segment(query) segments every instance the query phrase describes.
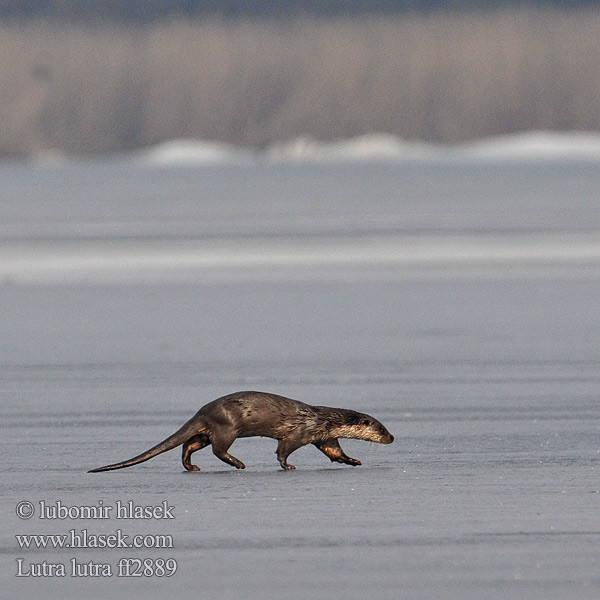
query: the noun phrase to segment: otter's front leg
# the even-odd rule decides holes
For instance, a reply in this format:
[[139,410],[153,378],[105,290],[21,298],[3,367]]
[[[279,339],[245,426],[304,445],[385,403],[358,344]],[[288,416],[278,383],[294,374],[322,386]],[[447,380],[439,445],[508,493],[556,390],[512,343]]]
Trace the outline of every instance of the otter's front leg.
[[182,447],[182,462],[185,469],[189,471],[200,471],[199,467],[191,463],[191,457],[192,453],[205,447],[210,443],[209,437],[205,434],[196,434],[185,442]]
[[312,443],[327,456],[329,457],[332,462],[338,462],[354,466],[361,465],[361,461],[350,457],[345,454],[341,448],[337,439],[335,438],[318,441]]

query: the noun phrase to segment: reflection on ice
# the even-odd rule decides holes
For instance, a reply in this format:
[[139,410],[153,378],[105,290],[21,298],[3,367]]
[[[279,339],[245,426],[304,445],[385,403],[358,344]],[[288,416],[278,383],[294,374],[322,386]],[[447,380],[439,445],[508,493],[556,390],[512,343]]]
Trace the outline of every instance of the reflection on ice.
[[249,278],[257,279],[306,278],[318,279],[355,274],[383,277],[387,276],[438,277],[444,273],[474,275],[512,273],[562,275],[565,269],[574,269],[583,274],[600,273],[600,236],[592,233],[582,234],[562,234],[430,236],[405,236],[395,235],[330,238],[325,235],[309,239],[292,236],[275,239],[255,239],[215,241],[113,243],[109,241],[84,244],[35,246],[24,248],[0,250],[0,280],[15,283],[205,280],[234,281]]

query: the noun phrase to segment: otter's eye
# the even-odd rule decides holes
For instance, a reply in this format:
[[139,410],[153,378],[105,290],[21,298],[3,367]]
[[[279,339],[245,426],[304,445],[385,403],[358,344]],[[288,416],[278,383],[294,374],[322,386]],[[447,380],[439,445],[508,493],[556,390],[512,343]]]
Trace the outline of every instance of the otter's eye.
[[364,419],[362,423],[363,425],[367,426],[371,425],[371,423],[369,419]]

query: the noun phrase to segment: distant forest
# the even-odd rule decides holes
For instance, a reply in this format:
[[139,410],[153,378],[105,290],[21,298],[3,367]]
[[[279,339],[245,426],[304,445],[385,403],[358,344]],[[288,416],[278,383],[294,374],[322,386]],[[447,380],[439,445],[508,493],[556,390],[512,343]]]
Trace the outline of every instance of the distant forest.
[[439,10],[463,11],[469,10],[500,9],[510,7],[552,7],[565,9],[583,7],[600,6],[600,0],[365,0],[0,0],[0,19],[7,20],[45,17],[60,20],[77,20],[82,21],[115,20],[126,22],[144,22],[163,18],[216,16],[225,17],[286,17],[296,15],[332,16],[370,14],[395,14],[403,12],[423,12]]
[[[301,137],[330,140],[382,132],[407,139],[449,143],[523,131],[600,131],[600,6],[567,11],[563,8],[507,8],[491,10],[408,11],[397,14],[332,14],[343,3],[320,1],[318,11],[329,10],[327,17],[311,14],[309,10],[317,2],[278,0],[279,10],[306,7],[306,13],[290,18],[259,18],[257,13],[240,13],[234,18],[211,14],[201,19],[166,11],[186,8],[190,13],[245,6],[247,10],[276,5],[269,2],[194,2],[51,0],[0,1],[1,9],[15,8],[12,18],[0,21],[0,157],[29,157],[54,150],[72,155],[107,154],[134,150],[178,138],[213,140],[260,150]],[[136,19],[125,14],[134,7],[154,7],[154,18]],[[434,2],[386,2],[389,11],[394,6],[433,6]],[[377,7],[378,1],[358,3],[345,0],[346,11],[356,5]],[[92,8],[106,12],[84,18],[85,8]],[[469,6],[484,6],[484,2],[469,2]],[[44,10],[57,17],[41,17]]]

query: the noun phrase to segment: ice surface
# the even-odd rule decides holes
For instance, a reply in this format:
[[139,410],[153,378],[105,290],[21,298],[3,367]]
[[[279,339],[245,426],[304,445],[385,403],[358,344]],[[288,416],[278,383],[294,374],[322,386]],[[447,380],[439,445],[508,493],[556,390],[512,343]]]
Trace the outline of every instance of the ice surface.
[[[328,598],[597,598],[599,587],[600,343],[599,162],[554,157],[552,162],[470,161],[273,164],[266,161],[159,168],[124,162],[0,166],[0,411],[2,426],[0,585],[9,598]],[[314,448],[303,448],[290,457],[298,470],[284,473],[275,461],[275,441],[255,438],[236,441],[230,451],[248,465],[243,472],[222,464],[207,448],[193,456],[202,472],[183,473],[177,449],[122,472],[87,474],[87,469],[135,455],[169,435],[207,401],[239,388],[272,391],[313,403],[356,408],[380,418],[397,438],[390,447],[342,440],[346,453],[364,461],[361,467],[334,466]],[[121,558],[174,558],[179,565],[174,577],[16,577],[18,557],[26,561],[118,563]],[[19,549],[15,534],[67,534],[75,532],[172,535],[173,549]],[[40,501],[72,506],[169,503],[176,518],[168,521],[39,519]],[[39,512],[27,521],[16,517],[17,503],[30,500]]]

